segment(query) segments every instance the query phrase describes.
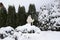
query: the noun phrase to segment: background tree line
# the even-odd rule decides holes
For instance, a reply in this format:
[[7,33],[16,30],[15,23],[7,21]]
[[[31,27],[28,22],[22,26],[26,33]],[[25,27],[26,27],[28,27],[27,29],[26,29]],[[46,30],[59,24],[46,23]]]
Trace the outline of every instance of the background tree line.
[[2,7],[0,7],[0,27],[3,27],[10,26],[14,28],[17,28],[15,27],[20,26],[26,24],[26,20],[29,14],[30,15],[31,15],[34,20],[35,18],[35,22],[33,24],[37,26],[38,22],[38,18],[37,20],[38,16],[38,12],[37,14],[35,6],[34,4],[30,4],[28,10],[28,11],[27,13],[24,6],[20,7],[19,5],[18,9],[18,13],[17,11],[16,13],[15,6],[11,6],[11,4],[8,8],[8,12],[4,6]]

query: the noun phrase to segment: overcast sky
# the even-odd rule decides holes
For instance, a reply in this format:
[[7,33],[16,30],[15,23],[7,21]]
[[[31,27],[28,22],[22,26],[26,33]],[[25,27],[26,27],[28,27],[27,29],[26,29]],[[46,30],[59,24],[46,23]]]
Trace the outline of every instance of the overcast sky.
[[26,12],[28,10],[29,4],[35,4],[37,12],[38,11],[39,11],[41,5],[47,4],[50,3],[51,3],[55,0],[0,0],[0,2],[2,2],[6,8],[7,10],[9,5],[14,5],[16,9],[17,12],[19,4],[21,6],[25,6]]

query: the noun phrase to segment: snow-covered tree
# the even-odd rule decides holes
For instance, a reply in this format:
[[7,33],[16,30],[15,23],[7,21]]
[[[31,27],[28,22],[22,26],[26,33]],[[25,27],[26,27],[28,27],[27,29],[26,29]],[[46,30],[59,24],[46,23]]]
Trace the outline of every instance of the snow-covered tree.
[[40,6],[40,11],[38,19],[40,23],[40,26],[44,28],[44,27],[48,29],[50,28],[57,27],[57,26],[55,25],[60,23],[59,21],[60,17],[59,19],[60,15],[60,4],[59,3],[60,1],[54,1],[52,4],[44,5],[41,7]]

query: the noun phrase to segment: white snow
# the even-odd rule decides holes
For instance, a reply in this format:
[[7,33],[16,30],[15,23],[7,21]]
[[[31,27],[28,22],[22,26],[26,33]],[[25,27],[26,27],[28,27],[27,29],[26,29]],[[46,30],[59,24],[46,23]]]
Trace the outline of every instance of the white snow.
[[9,37],[7,37],[2,40],[14,40],[16,39]]
[[[40,9],[39,18],[38,20],[41,21],[47,18],[48,16],[48,10],[45,10],[41,11]],[[46,16],[46,17],[45,18],[45,16]]]
[[[0,40],[15,40],[15,38],[18,40],[60,40],[60,32],[54,31],[42,31],[37,27],[33,25],[30,24],[34,22],[34,21],[35,20],[30,17],[32,16],[28,17],[27,22],[28,23],[22,26],[19,26],[14,30],[15,29],[9,26],[0,28]],[[53,5],[54,7],[48,5],[46,6],[43,5],[43,6],[40,11],[39,15],[39,19],[37,20],[42,21],[43,25],[44,23],[45,18],[47,21],[49,17],[49,16],[54,17],[56,18],[54,18],[50,21],[55,21],[57,22],[53,25],[56,26],[56,23],[59,23],[60,25],[60,18],[57,16],[60,16],[60,12],[58,12],[59,10],[59,8],[57,8],[59,3],[57,2],[54,4]],[[2,33],[5,38],[3,39],[1,39],[1,35]],[[6,33],[6,31],[9,32],[11,31],[11,33],[13,33],[11,36],[10,33]],[[48,15],[49,11],[50,11],[52,12],[49,12],[53,14],[49,14]],[[8,35],[6,38],[5,35]],[[29,32],[32,31],[32,33]],[[34,34],[33,32],[34,29]],[[43,10],[42,11],[42,9],[43,9]],[[54,12],[53,13],[53,11],[54,11]],[[57,27],[58,27],[58,26],[57,25]],[[59,25],[59,27],[60,27],[60,26]],[[14,31],[12,31],[12,30],[13,30]]]
[[[13,35],[9,35],[3,39],[0,39],[1,40],[15,40],[15,38],[18,40],[60,40],[60,32],[54,31],[39,31],[41,30],[37,27],[33,25],[27,24],[26,25],[20,26],[18,26],[15,30]],[[0,28],[0,34],[1,32],[2,34],[6,32],[3,30],[1,30],[3,28]],[[36,31],[34,32],[36,33],[29,33],[27,32],[32,30]],[[24,32],[24,29],[26,33],[21,33]],[[5,26],[6,30],[9,30],[6,28]],[[8,28],[9,28],[9,27],[8,26]],[[28,30],[25,30],[26,29]],[[18,31],[20,32],[17,32]]]
[[51,16],[53,17],[58,16],[60,16],[60,13],[53,13]]
[[45,32],[46,31],[40,33],[40,40],[60,40],[60,32],[55,32],[49,31]]
[[[42,24],[47,23],[44,21],[51,21],[49,22],[50,24],[48,25],[51,27],[60,27],[60,0],[55,0],[53,4],[43,5],[44,6],[40,7],[40,11],[38,17],[39,22],[43,23]],[[54,24],[50,25],[52,22]],[[47,25],[48,24],[46,24],[46,25]],[[57,24],[59,25],[56,25]]]
[[55,18],[50,21],[55,21],[59,23],[60,23],[60,18]]
[[6,27],[2,27],[1,30],[8,31],[14,30],[12,27],[8,26]]
[[6,35],[7,37],[7,33],[5,31],[1,30],[1,27],[0,29],[0,35],[3,34],[5,38]]
[[21,35],[23,36],[19,36],[17,33],[18,37],[18,40],[60,40],[60,32],[56,32],[48,31],[40,31],[40,34],[35,34],[37,33],[33,34],[34,33],[30,34],[28,33]]
[[8,36],[13,34],[14,32],[14,28],[13,28],[9,26],[5,27],[1,27],[0,29],[0,33],[4,34]]
[[36,34],[37,33],[40,33],[40,29],[37,27],[33,25],[31,26],[28,22],[28,24],[22,26],[18,26],[16,29],[16,31],[24,32],[28,33],[29,31],[34,30]]

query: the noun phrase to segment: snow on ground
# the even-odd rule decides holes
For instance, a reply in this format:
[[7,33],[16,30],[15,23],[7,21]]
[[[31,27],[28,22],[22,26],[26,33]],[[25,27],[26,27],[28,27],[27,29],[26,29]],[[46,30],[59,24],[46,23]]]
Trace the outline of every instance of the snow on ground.
[[22,36],[21,36],[17,35],[19,36],[18,39],[19,40],[60,40],[60,32],[56,32],[48,31],[40,31],[40,34],[32,33],[33,34],[25,33],[27,34],[22,34]]
[[14,40],[16,39],[9,37],[7,37],[2,40]]
[[[30,24],[26,24],[26,25],[20,26],[16,28],[13,35],[10,35],[6,37],[3,39],[0,38],[0,40],[16,40],[17,39],[17,40],[60,40],[60,32],[57,32],[57,31],[40,31],[40,29],[33,25],[32,26]],[[34,30],[35,31],[35,33],[32,32],[32,33],[28,33],[28,31]],[[1,28],[0,28],[0,33],[4,33],[4,31],[3,30],[1,30]],[[26,32],[26,33],[22,33],[22,32]],[[27,30],[25,30],[26,28]],[[6,28],[7,29],[7,28]],[[2,32],[1,32],[2,31]],[[39,33],[38,33],[39,32]]]
[[41,31],[40,34],[23,34],[23,36],[19,39],[24,40],[60,40],[60,32],[56,32],[46,31],[48,32],[44,31]]
[[41,32],[40,35],[40,40],[60,40],[60,32],[56,32],[48,31],[47,32],[45,31],[43,32]]

